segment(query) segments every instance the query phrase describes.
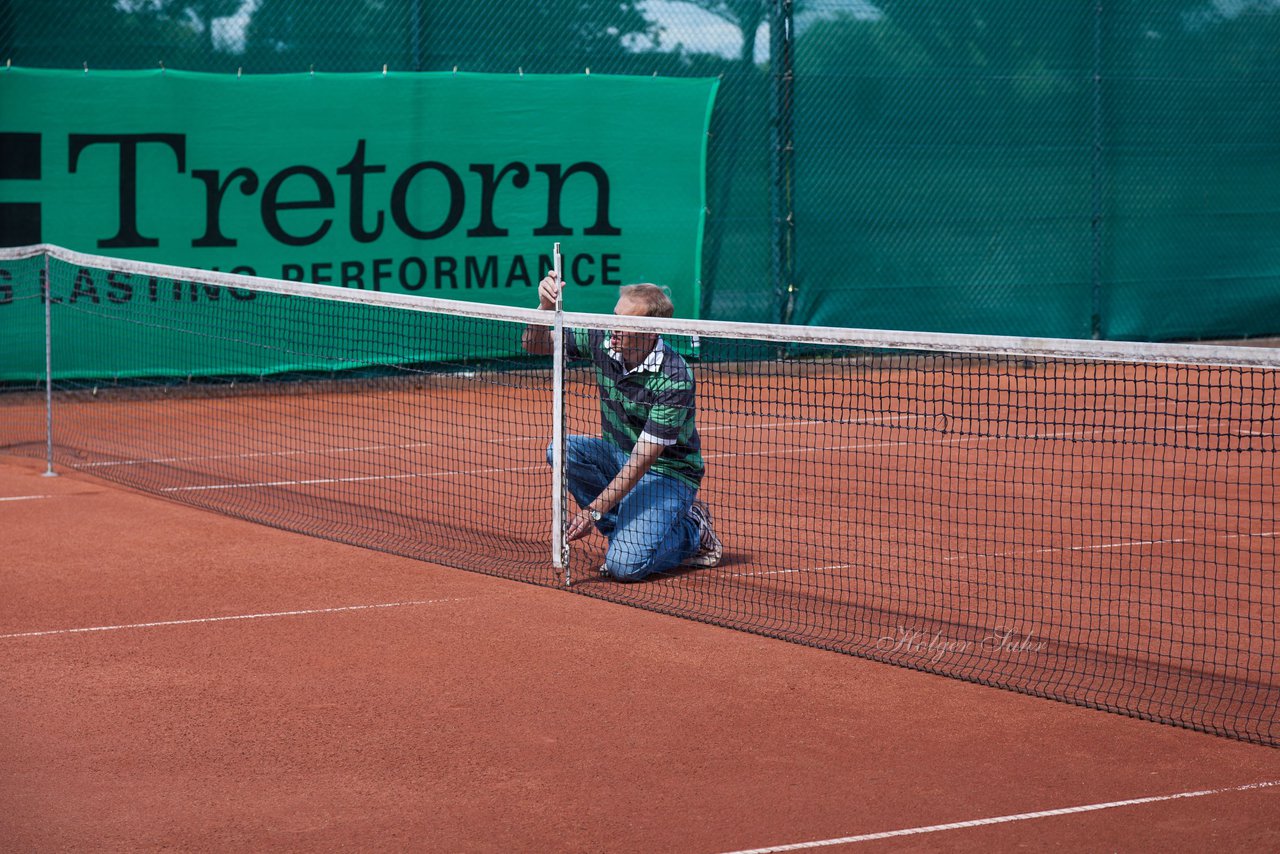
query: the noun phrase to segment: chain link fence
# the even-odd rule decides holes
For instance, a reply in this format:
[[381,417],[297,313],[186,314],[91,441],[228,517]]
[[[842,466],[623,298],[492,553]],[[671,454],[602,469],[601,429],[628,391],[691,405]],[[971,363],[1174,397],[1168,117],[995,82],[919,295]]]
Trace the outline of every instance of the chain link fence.
[[0,42],[5,58],[18,66],[105,69],[168,67],[230,73],[394,70],[714,76],[722,78],[710,139],[703,315],[716,318],[967,332],[1143,339],[1242,338],[1280,330],[1280,0],[1042,0],[498,0],[458,4],[431,0],[10,0],[0,6]]

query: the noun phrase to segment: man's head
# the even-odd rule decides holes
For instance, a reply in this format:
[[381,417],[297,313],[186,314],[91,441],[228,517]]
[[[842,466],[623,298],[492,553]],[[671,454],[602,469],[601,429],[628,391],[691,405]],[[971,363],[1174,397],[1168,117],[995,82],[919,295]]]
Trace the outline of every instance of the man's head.
[[[669,318],[674,315],[674,307],[666,289],[654,284],[643,283],[620,287],[618,306],[615,310],[615,314]],[[623,311],[623,302],[630,303],[633,310]]]
[[[622,287],[614,313],[623,316],[673,317],[674,307],[665,289],[653,284],[644,283]],[[656,343],[657,335],[652,333],[621,331],[614,331],[612,338],[612,348],[621,355],[627,367],[634,367],[644,360]]]

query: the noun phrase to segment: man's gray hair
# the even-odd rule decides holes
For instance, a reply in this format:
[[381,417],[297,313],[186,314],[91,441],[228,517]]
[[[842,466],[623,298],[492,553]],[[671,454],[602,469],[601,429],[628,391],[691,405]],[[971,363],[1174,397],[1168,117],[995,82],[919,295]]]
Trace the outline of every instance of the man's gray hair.
[[620,298],[635,302],[644,307],[644,315],[651,317],[669,318],[674,316],[674,307],[668,292],[667,288],[649,283],[639,283],[620,287]]

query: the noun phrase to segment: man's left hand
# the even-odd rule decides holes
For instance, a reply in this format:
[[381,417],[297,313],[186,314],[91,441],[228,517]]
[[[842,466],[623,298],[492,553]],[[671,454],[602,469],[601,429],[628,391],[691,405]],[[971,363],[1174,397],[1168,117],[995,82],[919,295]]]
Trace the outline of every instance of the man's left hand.
[[594,528],[594,523],[586,509],[579,510],[570,520],[567,531],[567,539],[571,542],[580,539],[588,534]]

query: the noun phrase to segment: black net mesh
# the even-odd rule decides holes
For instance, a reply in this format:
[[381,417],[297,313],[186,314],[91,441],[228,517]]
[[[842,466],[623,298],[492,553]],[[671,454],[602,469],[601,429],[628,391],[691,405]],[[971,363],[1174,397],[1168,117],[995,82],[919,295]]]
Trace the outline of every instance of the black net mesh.
[[[569,314],[570,359],[565,379],[570,515],[599,496],[627,461],[633,441],[665,443],[657,476],[606,511],[590,534],[570,546],[572,591],[985,684],[1268,744],[1280,742],[1276,604],[1280,506],[1274,461],[1280,436],[1280,361],[1236,348],[1120,347],[1104,361],[1087,344],[1046,348],[955,337],[926,342],[790,327],[679,322]],[[548,586],[564,583],[551,561],[552,365],[525,338],[530,321],[549,322],[550,313],[266,282],[62,261],[39,258],[5,264],[13,309],[50,314],[54,464],[225,514],[336,540]],[[0,395],[0,451],[42,457],[47,443],[42,339],[25,372]],[[624,371],[615,357],[644,331],[662,333],[664,360]]]

